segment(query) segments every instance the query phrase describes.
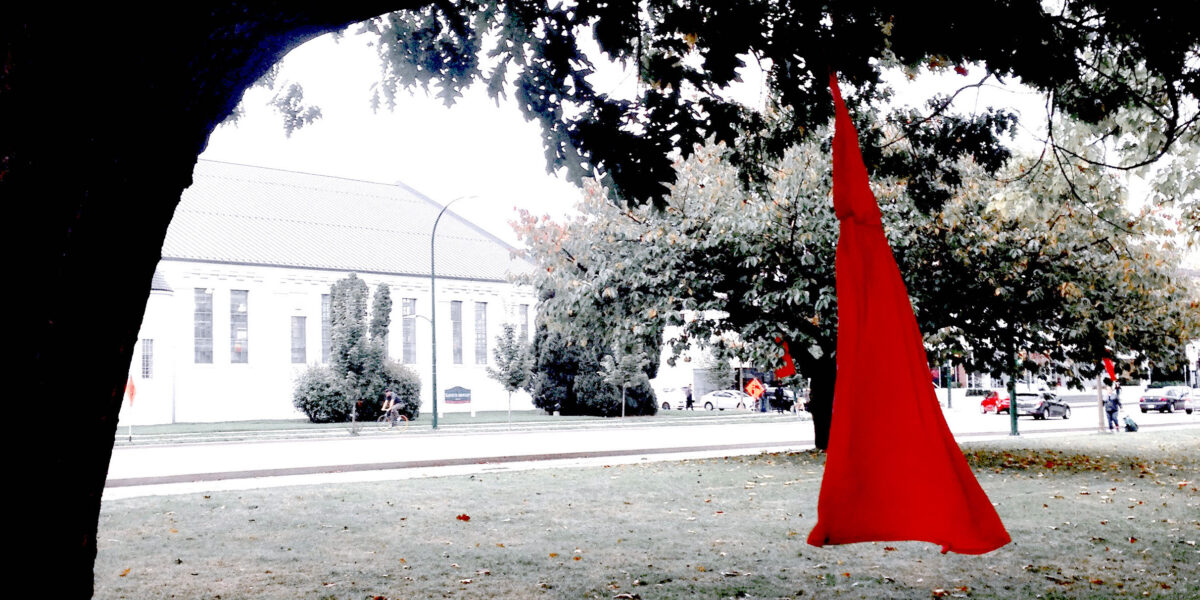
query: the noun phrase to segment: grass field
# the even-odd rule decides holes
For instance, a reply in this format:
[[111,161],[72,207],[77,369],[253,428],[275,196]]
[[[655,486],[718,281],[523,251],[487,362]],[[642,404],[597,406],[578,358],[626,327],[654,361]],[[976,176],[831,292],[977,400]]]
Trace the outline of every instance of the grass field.
[[937,546],[924,543],[861,544],[820,549],[804,541],[814,523],[823,459],[819,453],[780,454],[587,468],[537,470],[436,478],[128,499],[105,502],[100,519],[96,598],[396,599],[401,598],[1019,598],[1200,597],[1200,429],[1072,437],[1057,440],[1021,438],[962,447],[1015,541],[984,556],[941,555]]

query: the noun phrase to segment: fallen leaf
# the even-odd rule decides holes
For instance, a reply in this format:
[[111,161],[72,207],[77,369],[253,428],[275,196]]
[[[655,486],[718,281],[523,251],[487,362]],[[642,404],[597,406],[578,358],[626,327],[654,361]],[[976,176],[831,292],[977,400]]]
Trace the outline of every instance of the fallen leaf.
[[126,568],[118,575],[121,577],[125,577],[131,572],[131,568]]
[[460,584],[469,584],[473,583],[473,580],[471,579],[462,579],[461,581],[460,579]]
[[884,549],[885,552],[890,552],[898,550],[894,547],[889,546],[885,546]]
[[470,516],[466,514],[460,514],[456,516],[456,519],[462,521],[466,522],[470,520]]
[[559,556],[559,554],[557,553],[552,553],[554,552],[548,554],[550,558],[555,558]]
[[573,556],[573,560],[576,561],[581,561],[581,556],[577,555],[575,556]]

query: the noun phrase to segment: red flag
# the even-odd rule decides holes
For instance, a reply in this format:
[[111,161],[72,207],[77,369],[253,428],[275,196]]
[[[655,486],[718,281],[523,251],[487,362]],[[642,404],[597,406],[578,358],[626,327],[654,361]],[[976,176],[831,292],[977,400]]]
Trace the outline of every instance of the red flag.
[[133,406],[134,399],[136,392],[136,388],[133,381],[132,376],[129,376],[127,380],[127,385],[125,389],[125,392],[129,399],[130,406]]
[[[833,199],[840,226],[836,263],[838,313],[837,370],[830,439],[818,507],[818,521],[807,541],[814,546],[872,541],[926,541],[942,545],[942,552],[982,554],[1003,546],[1011,540],[983,489],[978,484],[945,421],[933,389],[921,335],[901,276],[883,231],[878,205],[871,191],[854,128],[840,94],[834,74],[829,81],[835,102],[836,122],[833,149]],[[880,381],[887,382],[888,394],[880,393]]]
[[776,370],[774,374],[777,379],[782,379],[782,378],[794,375],[796,371],[787,342],[783,341],[781,337],[776,337],[776,342],[783,346],[784,354],[784,366]]
[[1116,375],[1113,361],[1109,357],[1104,357],[1103,362],[1110,379],[1114,385],[1118,382]]

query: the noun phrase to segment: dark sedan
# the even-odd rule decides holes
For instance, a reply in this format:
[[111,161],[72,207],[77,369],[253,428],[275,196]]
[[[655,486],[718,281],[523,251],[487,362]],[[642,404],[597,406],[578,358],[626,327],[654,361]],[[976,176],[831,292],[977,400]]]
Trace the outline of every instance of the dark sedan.
[[1043,420],[1049,417],[1060,417],[1064,419],[1070,419],[1071,410],[1068,404],[1058,399],[1052,392],[1018,392],[1016,395],[1018,416],[1026,415],[1031,416],[1036,420]]
[[1179,409],[1190,415],[1193,411],[1189,395],[1190,389],[1183,386],[1173,386],[1169,387],[1147,389],[1138,402],[1141,413],[1145,413],[1152,409],[1161,412],[1174,412]]

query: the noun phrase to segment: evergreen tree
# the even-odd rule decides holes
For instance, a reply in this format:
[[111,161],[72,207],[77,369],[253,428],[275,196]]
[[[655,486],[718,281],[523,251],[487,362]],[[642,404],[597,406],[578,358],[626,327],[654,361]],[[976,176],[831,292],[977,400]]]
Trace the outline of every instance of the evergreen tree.
[[382,283],[376,289],[371,315],[371,328],[370,335],[373,340],[379,340],[385,343],[389,332],[393,302],[391,298],[389,285]]

